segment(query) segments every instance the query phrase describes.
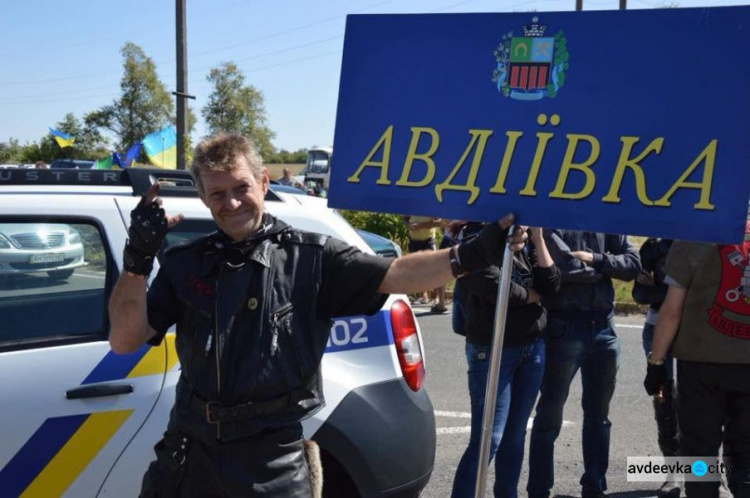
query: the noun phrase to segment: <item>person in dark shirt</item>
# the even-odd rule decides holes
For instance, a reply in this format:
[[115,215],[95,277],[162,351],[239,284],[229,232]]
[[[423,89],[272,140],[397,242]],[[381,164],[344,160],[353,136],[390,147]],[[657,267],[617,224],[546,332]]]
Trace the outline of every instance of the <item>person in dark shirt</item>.
[[527,489],[530,498],[547,498],[554,484],[554,444],[560,432],[564,407],[575,372],[580,369],[583,389],[583,425],[582,438],[584,473],[580,481],[583,498],[601,498],[607,488],[606,475],[608,467],[611,423],[608,417],[610,402],[614,393],[620,353],[620,345],[614,329],[614,289],[611,278],[627,281],[635,280],[640,272],[639,254],[625,236],[572,230],[545,230],[544,237],[553,260],[560,269],[562,277],[560,292],[543,299],[542,304],[548,311],[548,322],[545,330],[546,360],[544,378],[534,420],[530,442],[529,475]]
[[[648,238],[642,245],[639,251],[642,269],[632,289],[632,297],[636,303],[648,305],[642,336],[643,349],[647,357],[651,354],[654,331],[660,308],[666,296],[669,287],[665,282],[664,268],[672,240],[660,238]],[[658,444],[664,457],[674,457],[678,455],[677,429],[677,418],[673,392],[674,388],[674,373],[672,355],[667,353],[665,360],[668,381],[661,396],[653,396],[654,413],[657,424]],[[670,475],[659,489],[658,494],[660,498],[680,495],[679,483]]]
[[[490,458],[495,458],[494,497],[515,497],[522,465],[527,423],[541,385],[544,368],[544,342],[539,336],[546,323],[546,312],[540,303],[541,296],[556,293],[560,284],[560,272],[554,264],[545,245],[541,228],[533,228],[528,249],[514,253],[512,273],[498,383],[495,415],[492,425]],[[485,270],[466,275],[457,280],[462,309],[465,317],[466,353],[468,365],[468,384],[471,403],[471,432],[469,444],[460,461],[454,478],[452,498],[473,497],[479,460],[482,424],[493,336],[500,268],[493,266]],[[480,224],[472,223],[465,228],[460,240],[468,240],[480,228]]]

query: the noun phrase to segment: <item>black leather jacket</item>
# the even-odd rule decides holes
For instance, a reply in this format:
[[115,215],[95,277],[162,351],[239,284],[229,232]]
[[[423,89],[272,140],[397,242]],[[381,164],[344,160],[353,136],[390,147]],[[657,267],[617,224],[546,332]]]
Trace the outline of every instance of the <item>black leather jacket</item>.
[[[182,370],[170,423],[170,429],[177,429],[206,442],[243,438],[269,427],[279,426],[308,417],[324,403],[319,366],[328,339],[331,321],[318,319],[316,315],[322,268],[322,253],[327,236],[299,231],[267,215],[269,225],[243,244],[239,267],[228,265],[227,238],[218,232],[170,250],[149,295],[149,321],[158,320],[158,294],[169,286],[169,294],[178,298],[176,347]],[[229,407],[253,402],[266,403],[293,392],[302,394],[271,414],[250,417],[245,420],[210,423],[200,407],[209,401]],[[157,337],[151,342],[158,343],[162,337]]]

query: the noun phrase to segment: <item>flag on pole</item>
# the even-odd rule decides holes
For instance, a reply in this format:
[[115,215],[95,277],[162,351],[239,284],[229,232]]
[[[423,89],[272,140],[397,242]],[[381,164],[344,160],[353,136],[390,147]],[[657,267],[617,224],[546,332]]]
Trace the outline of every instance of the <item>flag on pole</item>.
[[137,141],[126,151],[124,159],[122,161],[122,168],[128,168],[132,166],[134,162],[136,162],[140,153],[141,145],[141,141]]
[[56,141],[61,148],[72,146],[75,141],[75,138],[68,134],[49,128],[50,132],[53,136]]
[[144,149],[151,163],[161,168],[168,169],[176,169],[176,128],[171,125],[150,134],[143,138],[142,143]]
[[113,157],[114,156],[110,155],[105,158],[96,161],[92,169],[101,170],[111,170],[113,167]]

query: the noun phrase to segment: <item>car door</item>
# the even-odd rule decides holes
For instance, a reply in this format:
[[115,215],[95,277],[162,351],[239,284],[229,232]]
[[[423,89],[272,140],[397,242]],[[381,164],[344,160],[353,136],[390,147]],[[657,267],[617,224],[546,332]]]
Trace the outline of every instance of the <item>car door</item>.
[[[114,355],[107,342],[108,324],[106,304],[117,274],[112,254],[120,254],[126,236],[122,221],[110,198],[79,198],[76,202],[57,200],[54,217],[44,214],[44,200],[34,201],[27,196],[5,196],[0,199],[0,227],[24,227],[8,236],[0,236],[0,379],[0,494],[4,496],[95,496],[108,474],[148,417],[160,394],[166,369],[172,367],[167,350],[174,345],[168,340],[159,348],[144,347],[131,355]],[[117,491],[120,496],[137,494],[138,481],[136,477],[130,489]],[[82,249],[82,260],[71,264],[72,256],[78,249]],[[68,226],[63,247],[55,242]],[[145,470],[150,455],[145,455],[138,471]],[[36,215],[31,211],[31,205],[40,205],[40,213]],[[50,234],[50,224],[57,228],[56,234]]]

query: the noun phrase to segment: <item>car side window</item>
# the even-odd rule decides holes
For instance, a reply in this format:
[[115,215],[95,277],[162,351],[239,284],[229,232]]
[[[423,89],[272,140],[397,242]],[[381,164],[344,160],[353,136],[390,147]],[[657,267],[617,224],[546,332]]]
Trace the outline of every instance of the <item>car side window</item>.
[[26,219],[22,222],[0,219],[0,318],[0,348],[4,350],[106,339],[106,295],[108,270],[111,266],[99,228],[90,222],[55,221]]

